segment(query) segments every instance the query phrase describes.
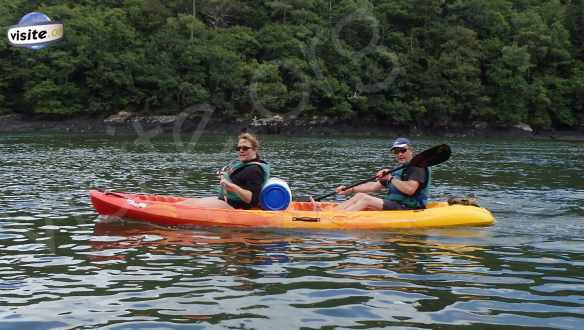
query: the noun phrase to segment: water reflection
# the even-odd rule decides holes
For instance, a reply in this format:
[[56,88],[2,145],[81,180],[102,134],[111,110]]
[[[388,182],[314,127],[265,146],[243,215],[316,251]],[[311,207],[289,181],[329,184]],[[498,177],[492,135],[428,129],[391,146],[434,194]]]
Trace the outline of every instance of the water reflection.
[[[97,222],[91,241],[92,247],[102,258],[105,251],[144,251],[134,260],[127,260],[128,264],[140,263],[143,267],[164,266],[169,256],[173,256],[173,263],[165,266],[177,265],[176,259],[187,260],[188,267],[197,273],[180,279],[176,285],[198,289],[186,296],[202,299],[209,293],[219,294],[216,288],[201,289],[200,283],[209,281],[206,275],[224,276],[228,279],[230,294],[214,298],[226,303],[230,300],[246,297],[247,309],[258,311],[243,318],[271,318],[270,314],[264,315],[267,302],[287,303],[280,308],[305,310],[320,320],[341,317],[347,319],[364,317],[383,320],[388,313],[374,310],[388,303],[390,297],[410,306],[409,319],[415,320],[415,312],[439,312],[457,300],[440,299],[445,293],[436,290],[436,283],[455,283],[472,279],[487,284],[504,283],[485,274],[482,279],[475,272],[480,272],[485,248],[480,246],[451,240],[479,239],[484,236],[479,230],[464,230],[426,231],[386,234],[366,232],[345,234],[333,233],[310,234],[305,232],[289,233],[220,230],[210,231],[164,228],[135,223]],[[215,320],[218,315],[181,315],[191,320]],[[434,241],[431,237],[438,238],[443,241]],[[290,295],[294,296],[292,300],[285,298]]]
[[[126,223],[122,221],[110,220],[96,222],[94,234],[91,240],[92,247],[96,252],[96,256],[105,258],[103,251],[118,251],[135,248],[148,248],[151,254],[172,255],[191,258],[202,257],[207,258],[211,255],[227,264],[262,265],[278,262],[289,262],[286,252],[291,243],[301,242],[302,238],[295,236],[281,236],[259,231],[227,231],[219,229],[215,231],[194,231],[190,229],[175,229],[137,223]],[[222,246],[222,253],[213,252],[212,246]],[[110,255],[116,259],[120,257],[113,252]]]

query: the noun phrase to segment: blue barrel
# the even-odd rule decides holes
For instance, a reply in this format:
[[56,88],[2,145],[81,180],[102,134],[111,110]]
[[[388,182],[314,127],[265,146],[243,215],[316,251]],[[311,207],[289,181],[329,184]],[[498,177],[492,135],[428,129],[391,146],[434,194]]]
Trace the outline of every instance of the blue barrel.
[[287,209],[290,204],[292,200],[292,194],[290,189],[287,183],[283,180],[276,178],[270,178],[264,185],[260,194],[260,204],[263,210],[275,211]]

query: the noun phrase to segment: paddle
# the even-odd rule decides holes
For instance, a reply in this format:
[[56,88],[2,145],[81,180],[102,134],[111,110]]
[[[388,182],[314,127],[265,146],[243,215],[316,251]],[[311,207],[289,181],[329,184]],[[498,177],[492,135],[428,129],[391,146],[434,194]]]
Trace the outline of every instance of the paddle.
[[[402,165],[391,170],[384,172],[384,174],[391,173],[400,170],[407,166],[412,166],[424,168],[440,164],[448,160],[451,154],[451,150],[449,146],[445,144],[442,144],[426,150],[414,156],[408,165]],[[344,190],[350,189],[356,186],[372,181],[376,180],[379,176],[374,176],[369,178],[347,186]],[[335,195],[337,191],[323,195],[314,198],[315,201],[319,201],[325,198]]]

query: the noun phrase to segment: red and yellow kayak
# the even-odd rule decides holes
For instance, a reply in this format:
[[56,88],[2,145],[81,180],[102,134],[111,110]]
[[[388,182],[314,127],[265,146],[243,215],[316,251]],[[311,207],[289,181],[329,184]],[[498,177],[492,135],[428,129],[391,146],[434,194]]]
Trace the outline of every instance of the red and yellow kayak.
[[389,229],[424,228],[462,226],[486,226],[494,224],[495,220],[492,214],[486,209],[473,206],[459,205],[449,205],[445,202],[430,203],[427,209],[421,210],[393,211],[368,211],[350,212],[333,210],[337,203],[319,203],[316,211],[313,204],[306,202],[293,202],[287,210],[279,211],[220,209],[202,209],[180,204],[188,198],[169,196],[121,193],[90,190],[91,201],[99,215],[111,216],[168,226],[195,226],[300,229],[378,230]]

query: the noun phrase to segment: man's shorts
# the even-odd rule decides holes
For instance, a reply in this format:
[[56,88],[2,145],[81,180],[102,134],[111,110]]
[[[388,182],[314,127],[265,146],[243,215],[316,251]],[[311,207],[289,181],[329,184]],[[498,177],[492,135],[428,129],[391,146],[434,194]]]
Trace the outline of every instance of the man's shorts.
[[391,200],[384,199],[383,202],[383,210],[408,210],[409,208],[395,201]]

